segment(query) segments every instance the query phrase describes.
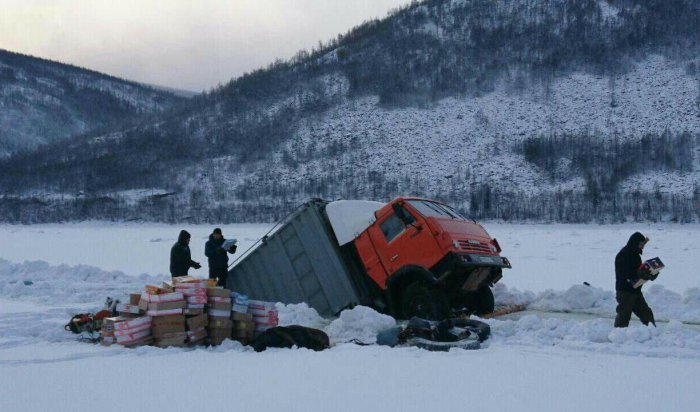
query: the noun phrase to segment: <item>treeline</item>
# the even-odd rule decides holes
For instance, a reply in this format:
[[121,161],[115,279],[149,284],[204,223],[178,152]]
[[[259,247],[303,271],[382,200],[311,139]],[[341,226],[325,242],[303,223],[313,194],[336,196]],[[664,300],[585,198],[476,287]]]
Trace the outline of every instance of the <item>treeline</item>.
[[684,173],[693,172],[695,164],[694,154],[700,145],[700,137],[688,132],[673,133],[666,131],[660,134],[647,133],[640,139],[632,139],[622,136],[601,137],[588,133],[529,137],[516,145],[516,151],[524,155],[526,160],[536,165],[554,181],[562,181],[579,175],[585,179],[587,193],[594,197],[602,193],[615,193],[621,182],[634,175],[650,171],[666,171]]

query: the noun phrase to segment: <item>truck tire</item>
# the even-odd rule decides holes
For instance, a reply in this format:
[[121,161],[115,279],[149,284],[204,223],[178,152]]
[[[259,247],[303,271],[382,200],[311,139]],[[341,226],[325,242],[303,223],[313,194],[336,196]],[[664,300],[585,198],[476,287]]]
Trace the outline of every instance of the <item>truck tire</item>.
[[438,287],[422,282],[416,282],[411,284],[405,289],[402,299],[402,314],[405,319],[409,319],[415,316],[426,319],[433,320],[443,320],[449,317],[450,311],[447,297],[444,291]]
[[491,289],[488,285],[484,285],[475,292],[470,292],[467,296],[467,306],[470,311],[471,312],[479,316],[485,315],[493,312],[495,307],[495,302],[493,293]]

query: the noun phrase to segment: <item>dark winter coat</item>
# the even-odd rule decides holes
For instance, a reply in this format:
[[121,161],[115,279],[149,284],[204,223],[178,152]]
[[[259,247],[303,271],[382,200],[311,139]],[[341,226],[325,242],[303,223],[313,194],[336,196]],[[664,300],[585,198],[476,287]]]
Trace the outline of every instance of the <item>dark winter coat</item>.
[[190,267],[196,267],[199,265],[191,259],[191,254],[189,246],[185,242],[186,239],[190,238],[190,234],[183,230],[178,237],[178,242],[173,245],[170,256],[170,270],[171,276],[187,276]]
[[226,241],[223,237],[219,240],[215,240],[212,233],[209,238],[205,245],[205,254],[208,258],[209,268],[216,270],[227,269],[229,260],[228,255],[226,251],[220,247]]
[[646,237],[637,231],[629,239],[627,245],[620,250],[615,259],[616,287],[616,291],[633,292],[641,293],[641,288],[634,289],[632,285],[639,279],[638,271],[642,261],[641,257],[642,251],[639,247],[639,243],[645,241]]

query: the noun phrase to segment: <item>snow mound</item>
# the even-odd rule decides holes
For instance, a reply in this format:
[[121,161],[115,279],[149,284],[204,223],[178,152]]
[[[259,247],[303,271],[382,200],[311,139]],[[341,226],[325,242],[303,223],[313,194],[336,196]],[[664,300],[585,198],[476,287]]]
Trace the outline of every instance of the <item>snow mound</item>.
[[367,343],[375,343],[377,334],[379,332],[396,326],[396,320],[390,316],[382,314],[369,307],[362,306],[358,306],[350,310],[346,310],[341,313],[338,319],[334,320],[325,330],[328,334],[332,343],[337,343],[350,341],[354,339]]
[[582,321],[553,318],[541,318],[535,315],[527,315],[516,321],[491,319],[486,321],[491,327],[492,335],[489,341],[489,345],[521,345],[541,347],[556,347],[596,352],[663,357],[700,358],[700,331],[688,327],[675,320],[657,327],[649,326],[633,326],[626,328],[614,328],[612,319],[595,319]]
[[22,263],[13,263],[0,258],[0,298],[5,298],[30,301],[48,305],[62,305],[101,306],[107,296],[117,299],[124,299],[128,293],[142,290],[145,284],[158,284],[167,278],[163,276],[155,276],[143,275],[135,277],[127,275],[119,271],[105,271],[95,267],[83,265],[73,266],[64,265],[52,266],[43,261],[26,261]]
[[286,305],[282,303],[277,303],[276,306],[279,316],[279,326],[299,325],[312,328],[321,329],[329,325],[330,321],[321,317],[316,310],[310,307],[306,303],[292,304]]
[[534,302],[529,307],[533,309],[555,311],[570,311],[586,309],[593,309],[601,307],[608,307],[610,302],[614,302],[614,293],[598,288],[582,285],[575,285],[565,291],[557,291],[549,290],[542,292]]
[[[502,284],[497,284],[494,288],[495,300],[497,305],[505,305],[524,304],[529,309],[550,312],[573,312],[593,314],[610,317],[614,317],[616,305],[615,292],[585,285],[575,285],[564,291],[548,290],[537,294],[528,291],[522,292],[514,288],[510,288]],[[645,298],[655,314],[655,319],[665,321],[676,319],[685,322],[700,322],[700,288],[689,288],[682,294],[671,291],[660,285],[645,286],[644,294]]]

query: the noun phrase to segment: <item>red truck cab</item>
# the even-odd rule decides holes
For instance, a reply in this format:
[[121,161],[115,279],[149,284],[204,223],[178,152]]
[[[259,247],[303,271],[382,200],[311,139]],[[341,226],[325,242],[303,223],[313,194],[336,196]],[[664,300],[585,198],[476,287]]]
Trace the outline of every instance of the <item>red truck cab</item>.
[[356,237],[354,241],[357,252],[367,274],[384,293],[391,312],[405,318],[416,316],[428,318],[443,318],[455,310],[470,313],[483,314],[493,312],[494,300],[490,287],[502,278],[502,269],[511,267],[509,260],[499,255],[501,250],[497,241],[490,236],[480,224],[463,216],[449,206],[437,201],[411,197],[400,197],[390,202],[375,212],[376,221]]

